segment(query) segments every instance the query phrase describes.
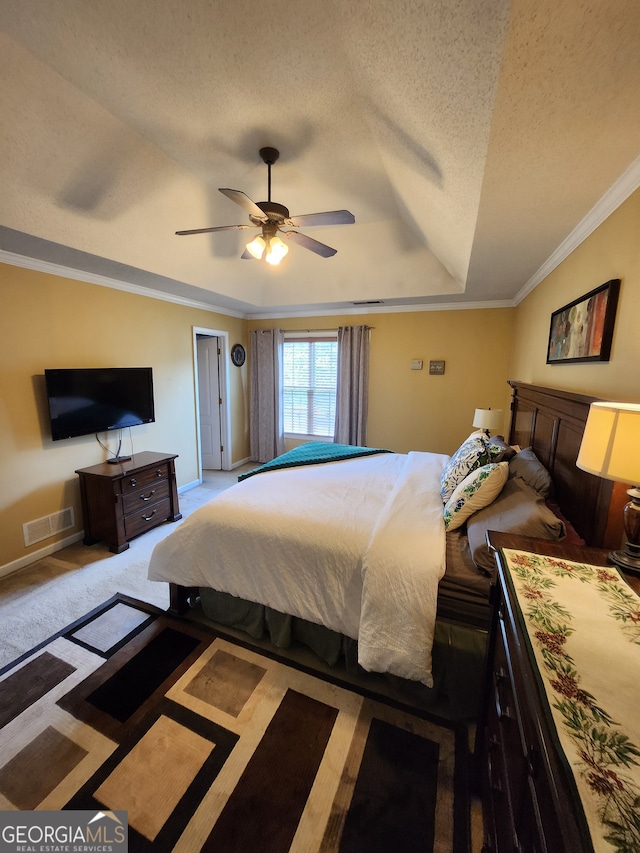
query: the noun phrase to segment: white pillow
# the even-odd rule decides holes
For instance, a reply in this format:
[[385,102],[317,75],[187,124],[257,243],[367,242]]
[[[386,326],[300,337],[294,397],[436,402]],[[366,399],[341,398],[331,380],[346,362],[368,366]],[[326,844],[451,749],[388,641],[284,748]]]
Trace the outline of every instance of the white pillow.
[[444,516],[445,526],[448,531],[454,530],[461,526],[472,514],[489,505],[499,495],[508,479],[509,469],[508,462],[488,463],[472,471],[460,482],[447,502],[444,509]]

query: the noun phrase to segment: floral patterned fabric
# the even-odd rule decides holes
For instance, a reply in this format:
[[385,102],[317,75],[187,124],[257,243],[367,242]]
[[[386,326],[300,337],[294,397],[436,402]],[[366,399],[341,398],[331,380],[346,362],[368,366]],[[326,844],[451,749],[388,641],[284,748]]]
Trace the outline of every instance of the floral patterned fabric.
[[490,504],[500,493],[508,478],[508,462],[486,464],[476,469],[466,476],[456,488],[445,506],[444,513],[445,526],[447,530],[454,530],[461,526],[472,514]]
[[441,496],[444,504],[448,501],[455,489],[473,470],[487,464],[491,461],[486,439],[482,434],[473,433],[460,446],[448,461],[441,476]]
[[523,552],[505,549],[503,553],[547,698],[550,714],[568,763],[573,773],[596,851],[638,852],[640,848],[640,600],[613,567],[599,567]]

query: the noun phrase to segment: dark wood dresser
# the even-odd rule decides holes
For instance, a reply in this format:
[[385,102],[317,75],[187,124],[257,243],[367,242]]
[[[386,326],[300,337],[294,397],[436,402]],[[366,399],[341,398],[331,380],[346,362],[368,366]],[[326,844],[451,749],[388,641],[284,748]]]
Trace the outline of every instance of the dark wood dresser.
[[114,464],[104,463],[76,470],[79,477],[84,527],[84,544],[89,545],[102,541],[108,545],[110,552],[119,553],[129,548],[129,540],[167,521],[176,521],[180,518],[174,461],[178,456],[152,452],[141,452],[132,456],[129,460]]
[[[573,774],[560,744],[555,726],[550,716],[548,699],[522,616],[521,609],[501,548],[523,551],[596,566],[607,566],[607,551],[504,534],[489,533],[489,544],[494,550],[498,566],[494,614],[489,643],[487,684],[479,726],[479,748],[485,833],[484,853],[518,852],[577,853],[593,850],[592,840]],[[640,595],[640,578],[625,576],[630,586]]]

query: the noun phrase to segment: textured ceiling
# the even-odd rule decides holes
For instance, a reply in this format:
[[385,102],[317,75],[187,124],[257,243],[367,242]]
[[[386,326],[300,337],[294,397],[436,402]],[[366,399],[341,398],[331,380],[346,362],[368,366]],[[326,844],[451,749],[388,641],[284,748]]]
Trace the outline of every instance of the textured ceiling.
[[[4,0],[0,5],[0,171],[0,249],[249,315],[348,308],[355,302],[383,299],[386,306],[510,302],[640,154],[640,4],[635,0],[593,3],[576,0],[324,0],[274,0],[265,6],[243,0],[55,0]],[[295,215],[345,208],[355,214],[355,225],[300,229],[338,251],[326,260],[295,244],[279,268],[239,258],[252,231],[234,231],[177,238],[175,230],[249,222],[246,213],[216,189],[231,186],[258,202],[267,198],[267,170],[257,151],[268,144],[282,153],[272,172],[272,197]]]

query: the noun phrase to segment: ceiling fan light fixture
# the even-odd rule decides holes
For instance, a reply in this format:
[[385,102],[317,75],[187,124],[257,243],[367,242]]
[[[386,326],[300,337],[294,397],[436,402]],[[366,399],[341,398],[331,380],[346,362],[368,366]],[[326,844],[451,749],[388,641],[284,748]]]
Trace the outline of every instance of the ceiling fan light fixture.
[[278,150],[271,147],[260,148],[260,155],[268,169],[268,200],[256,203],[242,191],[229,188],[218,188],[221,193],[244,209],[248,214],[252,225],[231,225],[176,231],[177,235],[201,234],[222,231],[249,228],[253,226],[261,228],[261,234],[248,242],[241,257],[263,260],[276,267],[288,253],[288,246],[277,235],[278,230],[291,241],[321,257],[327,258],[336,254],[337,250],[305,235],[297,230],[286,231],[281,228],[282,224],[295,229],[299,226],[320,226],[350,224],[355,222],[355,216],[347,210],[336,210],[290,217],[289,209],[283,205],[271,200],[271,167],[279,158]]
[[278,237],[274,235],[268,242],[265,258],[266,262],[272,265],[278,265],[282,259],[286,256],[289,250],[287,245]]
[[245,246],[248,252],[256,259],[261,260],[266,248],[266,242],[262,236],[258,235]]

